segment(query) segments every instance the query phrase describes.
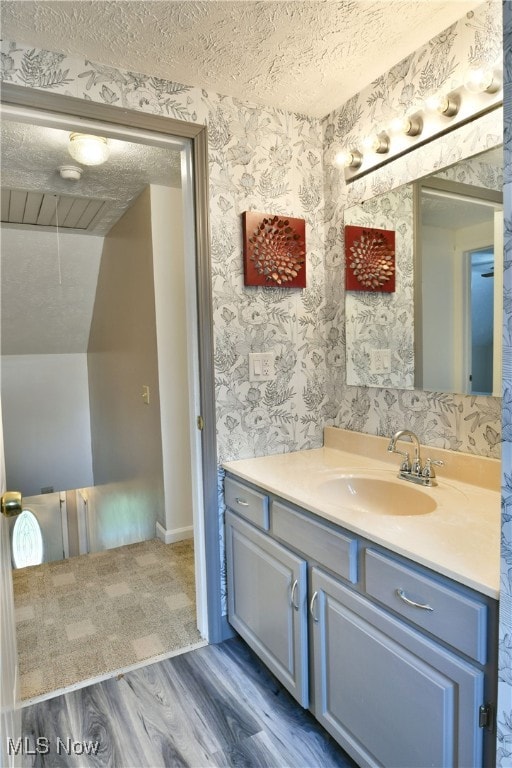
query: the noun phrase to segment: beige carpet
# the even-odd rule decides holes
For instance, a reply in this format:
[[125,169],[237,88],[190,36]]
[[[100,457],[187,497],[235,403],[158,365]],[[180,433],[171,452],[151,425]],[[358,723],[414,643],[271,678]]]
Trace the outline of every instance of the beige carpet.
[[147,659],[187,648],[202,641],[196,626],[196,612],[193,544],[192,540],[166,545],[156,538],[150,541],[13,571],[17,636],[22,700],[29,699],[137,664]]

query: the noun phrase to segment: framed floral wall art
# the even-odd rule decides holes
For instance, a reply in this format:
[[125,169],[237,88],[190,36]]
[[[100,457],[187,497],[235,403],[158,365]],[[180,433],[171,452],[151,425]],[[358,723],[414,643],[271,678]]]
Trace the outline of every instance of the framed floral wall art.
[[256,286],[300,288],[306,287],[306,261],[305,220],[286,216],[267,214],[251,211],[247,211],[242,214],[243,240],[244,286]]
[[352,291],[395,292],[395,231],[358,226],[346,225],[345,230],[345,289]]

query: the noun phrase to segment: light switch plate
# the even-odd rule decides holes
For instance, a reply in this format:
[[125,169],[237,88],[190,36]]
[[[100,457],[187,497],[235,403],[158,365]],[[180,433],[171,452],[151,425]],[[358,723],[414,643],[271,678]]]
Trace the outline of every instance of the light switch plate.
[[275,378],[274,363],[274,355],[271,353],[249,353],[249,382],[266,381],[271,380]]
[[370,352],[370,373],[375,374],[383,374],[391,372],[391,354],[390,349],[372,349]]

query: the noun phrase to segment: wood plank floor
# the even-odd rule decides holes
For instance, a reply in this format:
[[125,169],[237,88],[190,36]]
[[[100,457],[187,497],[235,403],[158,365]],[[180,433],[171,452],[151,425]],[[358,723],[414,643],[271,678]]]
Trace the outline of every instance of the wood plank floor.
[[86,768],[202,768],[226,766],[242,768],[353,768],[355,764],[308,712],[302,709],[259,661],[245,644],[237,638],[216,646],[207,646],[126,674],[25,708],[23,712],[23,766]]

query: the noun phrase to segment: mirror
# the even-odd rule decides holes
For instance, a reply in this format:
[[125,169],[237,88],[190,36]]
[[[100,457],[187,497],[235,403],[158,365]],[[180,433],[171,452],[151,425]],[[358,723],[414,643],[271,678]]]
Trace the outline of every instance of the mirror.
[[500,360],[503,254],[502,186],[503,182],[503,149],[497,147],[448,167],[413,183],[399,187],[346,210],[344,224],[395,231],[396,287],[394,292],[345,291],[346,341],[346,380],[349,385],[481,394],[500,394],[501,380]]

